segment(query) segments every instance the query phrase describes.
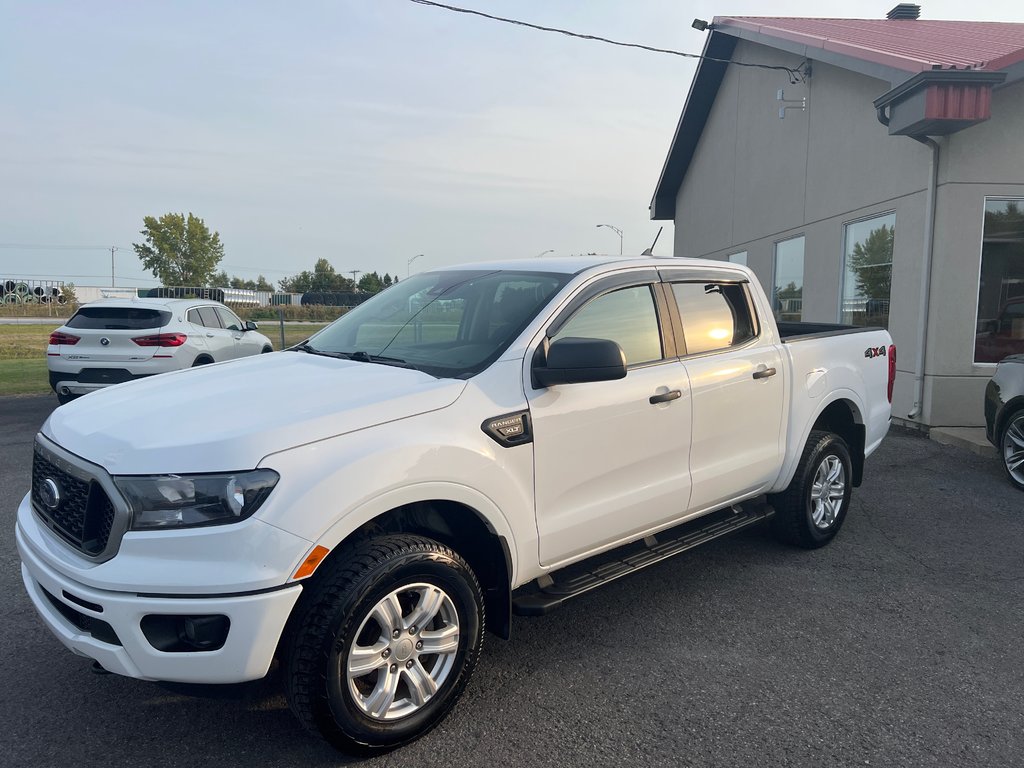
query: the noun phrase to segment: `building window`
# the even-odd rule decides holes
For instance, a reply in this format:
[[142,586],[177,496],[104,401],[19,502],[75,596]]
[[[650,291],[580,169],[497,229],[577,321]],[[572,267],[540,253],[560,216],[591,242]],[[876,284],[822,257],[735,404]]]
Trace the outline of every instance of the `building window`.
[[996,363],[1008,355],[1024,353],[1024,199],[989,199],[985,203],[985,209],[974,361],[982,363]]
[[844,225],[844,267],[840,319],[842,323],[857,326],[878,326],[888,328],[892,267],[892,259],[895,230],[895,212],[885,214]]
[[774,270],[774,286],[772,302],[776,319],[782,321],[802,321],[802,302],[804,251],[804,236],[800,236],[775,243]]
[[735,253],[728,256],[728,262],[735,263],[746,266],[747,264],[747,254],[746,250],[741,252]]

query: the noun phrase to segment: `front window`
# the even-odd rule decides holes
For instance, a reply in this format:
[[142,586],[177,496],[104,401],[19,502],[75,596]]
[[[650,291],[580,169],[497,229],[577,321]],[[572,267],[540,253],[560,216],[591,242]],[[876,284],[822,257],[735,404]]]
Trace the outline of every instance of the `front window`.
[[1024,199],[990,199],[986,200],[985,209],[974,361],[982,363],[996,363],[1008,355],[1024,353]]
[[612,340],[619,344],[625,355],[627,366],[660,360],[663,356],[659,322],[650,286],[642,285],[616,290],[593,299],[573,315],[552,338],[552,342],[561,338],[587,338]]
[[365,362],[412,367],[438,377],[465,378],[481,371],[499,356],[568,280],[571,275],[537,272],[468,270],[452,270],[421,273],[388,288],[349,312],[298,348],[303,351]]
[[895,232],[895,212],[847,224],[844,228],[844,251],[845,263],[841,311],[841,322],[848,325],[888,327],[893,251]]
[[799,236],[775,243],[774,286],[772,299],[773,309],[776,319],[780,321],[802,321],[802,300],[804,257],[804,236]]

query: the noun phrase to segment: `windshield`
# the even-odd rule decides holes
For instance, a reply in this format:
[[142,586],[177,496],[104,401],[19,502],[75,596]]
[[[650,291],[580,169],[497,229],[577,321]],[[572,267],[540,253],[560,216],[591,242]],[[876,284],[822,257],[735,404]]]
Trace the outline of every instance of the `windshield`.
[[396,284],[360,305],[314,336],[300,350],[386,364],[406,365],[439,377],[466,378],[482,370],[499,356],[571,276],[563,274],[512,271],[455,270],[423,273]]

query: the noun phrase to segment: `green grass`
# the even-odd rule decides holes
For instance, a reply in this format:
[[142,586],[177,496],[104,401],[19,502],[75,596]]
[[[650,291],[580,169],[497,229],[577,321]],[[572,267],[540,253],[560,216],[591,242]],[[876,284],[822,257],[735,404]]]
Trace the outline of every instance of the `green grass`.
[[[44,393],[50,391],[46,365],[46,348],[49,335],[56,325],[0,325],[0,396],[8,395]],[[291,324],[285,323],[285,338],[286,346],[297,344],[322,328],[325,324]],[[259,330],[273,342],[275,349],[280,349],[280,328],[277,323],[265,322]]]
[[51,392],[49,384],[45,357],[40,359],[0,359],[0,395],[10,395],[41,394]]

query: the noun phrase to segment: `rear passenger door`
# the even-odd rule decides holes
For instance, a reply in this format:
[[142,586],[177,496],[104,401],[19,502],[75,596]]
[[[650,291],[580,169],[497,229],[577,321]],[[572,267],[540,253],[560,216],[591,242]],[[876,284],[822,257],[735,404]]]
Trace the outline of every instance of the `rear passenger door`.
[[672,297],[678,349],[690,383],[692,415],[690,462],[692,488],[690,508],[693,512],[711,508],[765,488],[776,478],[783,459],[782,425],[785,412],[786,381],[780,346],[762,332],[749,285],[741,279],[695,279],[692,271],[665,272]]
[[197,310],[205,328],[205,334],[209,352],[216,363],[235,358],[235,342],[232,332],[223,327],[215,307],[211,305],[201,307]]

